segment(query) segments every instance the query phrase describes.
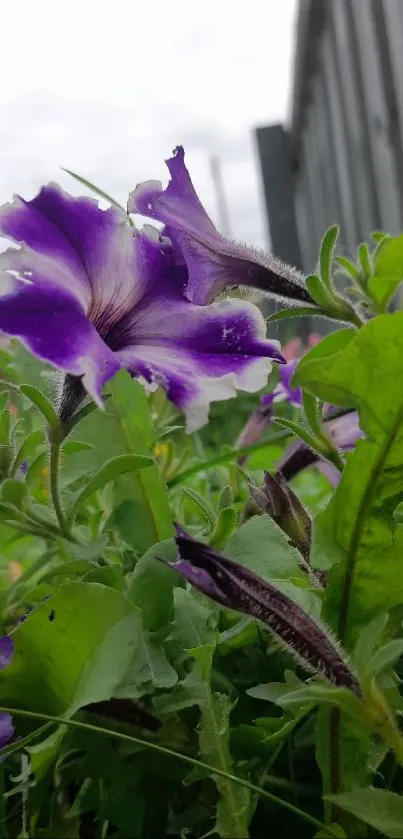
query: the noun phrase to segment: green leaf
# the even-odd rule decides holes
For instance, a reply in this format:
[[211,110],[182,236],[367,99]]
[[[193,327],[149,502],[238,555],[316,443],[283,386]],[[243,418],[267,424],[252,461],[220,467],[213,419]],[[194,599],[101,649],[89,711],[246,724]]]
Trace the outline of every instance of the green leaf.
[[146,553],[137,563],[131,577],[127,592],[127,597],[135,606],[143,611],[143,624],[145,629],[156,631],[168,624],[172,617],[173,605],[173,590],[180,582],[179,575],[164,564],[157,561],[156,556],[173,562],[176,557],[176,548],[173,538],[159,543],[150,548]]
[[71,583],[59,588],[53,596],[36,607],[12,633],[15,649],[12,661],[2,674],[0,696],[2,703],[25,708],[29,696],[29,709],[59,715],[72,714],[85,704],[111,698],[127,670],[140,639],[141,629],[141,613],[119,592],[96,583]]
[[101,468],[98,472],[83,489],[75,500],[70,513],[70,519],[74,520],[75,515],[80,506],[100,489],[108,483],[114,481],[124,473],[146,468],[153,465],[153,458],[140,455],[129,455],[120,455],[112,459]]
[[[295,370],[291,380],[291,387],[305,387],[312,392],[316,393],[322,401],[326,401],[318,391],[322,377],[322,372],[329,356],[335,358],[337,353],[342,353],[353,339],[356,333],[351,329],[345,328],[332,333],[323,339],[301,358]],[[315,391],[310,385],[313,380],[315,383]],[[339,402],[335,399],[332,404],[345,404]]]
[[135,653],[124,677],[114,693],[117,698],[127,698],[136,699],[159,690],[173,689],[179,679],[176,671],[167,660],[158,635],[142,631],[138,636]]
[[192,592],[182,588],[174,588],[174,611],[170,634],[167,641],[179,648],[180,652],[206,645],[214,644],[216,637],[216,631],[217,619],[212,609],[200,602]]
[[309,613],[314,616],[318,616],[320,609],[320,601],[316,594],[310,590],[306,573],[299,567],[300,555],[296,549],[291,547],[284,532],[268,516],[255,516],[238,529],[233,534],[226,547],[224,554],[278,587],[282,592],[297,602]]
[[21,464],[27,459],[29,455],[33,454],[39,446],[44,444],[44,437],[43,430],[39,429],[32,432],[25,438],[20,447],[17,454],[12,467],[12,475],[15,475]]
[[371,279],[368,285],[368,292],[372,298],[382,305],[385,305],[395,292],[403,277],[403,234],[395,238],[390,238],[384,242],[375,255],[374,264],[374,275]]
[[403,639],[395,639],[386,644],[378,649],[371,663],[371,670],[373,675],[377,675],[381,672],[395,663],[403,654]]
[[237,515],[236,510],[232,507],[228,507],[220,510],[218,516],[215,527],[210,537],[209,542],[210,545],[220,550],[224,549],[237,524]]
[[21,508],[27,495],[27,488],[25,484],[13,478],[6,479],[1,486],[0,498],[2,502],[12,504],[19,508]]
[[359,273],[357,269],[353,263],[349,260],[341,256],[335,256],[335,262],[343,269],[343,273],[345,273],[353,279],[357,281],[359,277]]
[[287,309],[282,310],[271,315],[267,319],[267,323],[271,323],[276,321],[280,321],[285,319],[304,316],[319,316],[323,314],[319,308],[314,306],[301,306],[297,307],[291,307]]
[[21,391],[41,413],[52,430],[56,430],[59,424],[57,416],[50,402],[44,394],[34,386],[28,384],[24,384],[20,387]]
[[362,273],[365,278],[369,278],[373,272],[372,269],[371,260],[368,245],[365,243],[361,243],[358,247],[357,252],[358,260],[361,266]]
[[321,278],[322,282],[326,289],[332,290],[332,285],[331,268],[333,255],[339,231],[338,225],[334,225],[326,231],[322,240],[320,250],[320,259],[319,257]]
[[[97,471],[109,460],[123,454],[141,455],[151,458],[155,442],[147,400],[142,386],[131,378],[127,372],[122,370],[107,384],[111,396],[106,401],[104,411],[95,411],[82,419],[71,435],[73,439],[92,444],[93,449],[69,455],[65,468],[65,474],[74,478]],[[141,555],[152,545],[172,535],[172,521],[166,487],[156,464],[119,478],[115,484],[113,492],[114,509],[126,501],[125,514],[122,518],[126,541]]]
[[373,657],[373,653],[381,635],[385,628],[387,621],[387,614],[380,614],[373,619],[361,632],[357,641],[354,651],[353,657],[362,681],[371,670],[371,662]]
[[215,524],[215,514],[213,509],[206,499],[197,491],[194,489],[186,486],[181,489],[183,494],[191,499],[197,507],[203,514],[211,528],[213,528]]
[[334,309],[334,301],[333,296],[322,283],[321,279],[318,275],[312,274],[306,278],[306,286],[309,293],[316,303],[326,312]]
[[402,835],[403,815],[403,797],[387,790],[372,788],[357,789],[338,795],[329,795],[328,799],[342,809],[352,814],[357,818],[377,830],[382,834],[393,839],[401,839]]
[[[339,563],[332,569],[325,596],[325,617],[337,630],[339,637],[351,648],[363,628],[376,616],[401,603],[403,598],[403,579],[400,571],[403,533],[393,520],[393,509],[403,497],[403,392],[401,386],[401,361],[403,354],[403,315],[399,313],[376,318],[365,325],[344,350],[326,358],[326,363],[314,362],[305,365],[301,376],[306,386],[326,401],[358,407],[360,426],[367,438],[357,442],[354,453],[349,456],[340,482],[327,509],[315,519],[311,560],[314,567],[330,566],[335,557],[334,545],[339,552]],[[331,560],[325,555],[326,543],[331,546]]]

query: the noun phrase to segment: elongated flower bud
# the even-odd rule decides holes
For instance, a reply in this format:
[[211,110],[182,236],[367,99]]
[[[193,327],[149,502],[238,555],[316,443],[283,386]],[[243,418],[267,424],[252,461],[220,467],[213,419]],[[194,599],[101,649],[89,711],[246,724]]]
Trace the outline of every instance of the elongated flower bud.
[[262,511],[270,516],[289,538],[292,545],[298,549],[305,560],[309,558],[311,535],[311,521],[309,513],[289,486],[281,473],[277,473],[273,476],[265,471],[264,478],[264,486],[260,488],[250,486],[250,492],[256,504]]
[[288,648],[297,661],[313,673],[321,675],[337,686],[346,688],[359,695],[361,692],[359,682],[343,658],[337,644],[329,634],[309,616],[293,601],[273,586],[243,566],[231,560],[204,544],[192,538],[178,526],[176,540],[178,552],[178,559],[173,565],[161,559],[178,572],[197,588],[223,606],[245,613],[263,622],[274,635]]

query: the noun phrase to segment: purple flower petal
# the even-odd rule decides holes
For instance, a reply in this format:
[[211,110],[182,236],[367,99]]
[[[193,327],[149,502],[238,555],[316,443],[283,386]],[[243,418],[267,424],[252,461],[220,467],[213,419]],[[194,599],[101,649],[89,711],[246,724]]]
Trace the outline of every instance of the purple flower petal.
[[74,297],[61,289],[39,284],[22,285],[19,291],[0,298],[0,327],[10,335],[20,338],[27,348],[40,358],[73,375],[83,377],[83,385],[98,404],[102,404],[101,395],[102,386],[120,367],[118,360],[97,333],[80,308]]
[[172,236],[175,242],[175,250],[179,250],[188,268],[187,296],[191,302],[203,305],[210,302],[225,287],[237,285],[255,287],[277,296],[309,303],[313,302],[303,284],[303,279],[299,272],[283,263],[275,257],[233,242],[220,235],[207,215],[195,191],[184,162],[184,149],[180,146],[175,149],[172,158],[166,161],[172,179],[164,191],[159,181],[149,181],[138,185],[129,197],[128,212],[137,212],[163,222],[166,226],[166,234]]
[[9,250],[0,256],[0,279],[8,281],[8,290],[0,299],[0,331],[18,337],[37,356],[69,374],[60,409],[63,419],[76,407],[86,389],[100,405],[102,385],[122,366],[151,385],[162,385],[173,402],[186,413],[189,431],[199,427],[207,420],[210,401],[234,397],[237,387],[250,393],[265,386],[272,360],[283,362],[278,342],[267,340],[264,320],[256,306],[236,300],[226,300],[203,308],[190,303],[183,294],[188,278],[186,264],[179,264],[177,246],[148,224],[141,232],[130,228],[120,212],[100,210],[92,200],[72,198],[54,186],[45,187],[31,203],[19,199],[0,209],[0,224],[4,233],[23,244],[19,250]]
[[10,663],[13,655],[14,649],[14,644],[13,640],[10,636],[7,635],[0,637],[0,671],[6,668]]
[[10,714],[1,712],[0,715],[0,749],[9,744],[8,743],[13,739],[14,733],[14,727],[12,722],[12,718]]
[[[336,486],[340,479],[340,473],[329,463],[320,459],[318,455],[301,441],[295,440],[287,447],[276,466],[277,470],[281,472],[284,477],[289,480],[309,466],[315,464],[328,479],[332,486]],[[359,418],[356,411],[352,411],[344,415],[330,419],[325,425],[326,430],[337,447],[343,451],[349,451],[353,449],[357,440],[363,437],[359,424]]]
[[276,403],[284,401],[288,401],[290,405],[297,407],[301,406],[302,396],[301,388],[291,388],[291,379],[298,362],[298,360],[293,360],[284,365],[279,368],[280,381],[272,392],[261,397],[260,401],[262,406],[269,406]]
[[265,384],[271,368],[270,359],[281,360],[278,344],[265,338],[265,325],[259,310],[253,305],[236,300],[227,300],[204,307],[194,306],[183,299],[169,298],[167,289],[165,296],[150,298],[148,306],[144,305],[140,317],[127,327],[128,345],[116,353],[119,360],[133,375],[141,375],[150,385],[162,385],[170,399],[186,414],[188,432],[200,427],[207,421],[209,405],[213,401],[235,397],[237,388],[249,392],[261,389]]

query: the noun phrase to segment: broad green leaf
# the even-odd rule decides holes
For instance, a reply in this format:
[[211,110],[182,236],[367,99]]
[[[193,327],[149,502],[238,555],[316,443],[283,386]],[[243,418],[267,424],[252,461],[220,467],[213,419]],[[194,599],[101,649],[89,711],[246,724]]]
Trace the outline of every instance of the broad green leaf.
[[395,238],[388,238],[381,243],[375,255],[374,264],[374,276],[372,276],[368,285],[368,291],[371,297],[382,306],[386,305],[393,295],[403,278],[403,234]]
[[217,622],[214,611],[206,605],[198,600],[193,592],[182,588],[174,588],[174,606],[173,619],[170,634],[166,641],[177,646],[181,652],[201,646],[214,644],[216,636],[216,626]]
[[45,419],[52,430],[58,429],[58,419],[53,407],[50,402],[44,394],[34,386],[27,384],[23,384],[21,387],[21,391],[32,403],[38,409]]
[[[336,353],[342,353],[353,339],[356,333],[351,329],[341,329],[327,336],[323,339],[301,358],[295,370],[291,380],[292,387],[302,386],[303,387],[307,386],[313,380],[318,383],[315,387],[317,391],[322,377],[321,372],[327,362],[328,356],[336,358]],[[332,399],[330,401],[334,404],[345,404]],[[315,393],[321,398],[321,394]]]
[[85,704],[111,698],[126,672],[141,637],[141,613],[119,592],[96,583],[71,583],[59,588],[53,596],[38,606],[12,633],[15,651],[11,664],[3,671],[0,686],[0,701],[11,706],[28,707],[32,710],[59,715],[72,714]]
[[172,689],[176,684],[178,680],[177,672],[168,661],[162,646],[160,635],[143,631],[139,634],[135,652],[124,676],[114,693],[117,698],[125,698],[136,699],[145,695],[153,693],[157,690],[163,690]]
[[[326,357],[325,364],[320,361],[305,365],[299,381],[323,399],[355,406],[358,410],[361,428],[367,439],[358,441],[354,453],[348,457],[341,480],[328,507],[315,521],[311,561],[314,567],[331,567],[338,552],[338,561],[332,570],[325,597],[325,618],[333,625],[348,648],[356,642],[359,632],[376,616],[403,602],[403,578],[400,571],[403,529],[396,526],[392,515],[394,507],[403,497],[403,390],[401,386],[401,360],[403,356],[403,315],[399,313],[379,317],[368,323],[342,351]],[[332,399],[337,392],[339,400]],[[325,552],[330,545],[330,555]]]
[[176,557],[176,547],[172,538],[159,543],[150,548],[142,558],[137,562],[129,583],[127,594],[128,599],[143,612],[143,624],[145,629],[156,631],[168,624],[172,617],[173,605],[173,589],[180,584],[181,577],[162,562],[157,561],[156,556],[173,562]]
[[396,839],[401,839],[403,827],[403,796],[386,790],[371,788],[357,789],[338,795],[332,795],[327,798],[343,810],[352,814],[357,818],[379,831],[382,835]]
[[9,478],[4,481],[1,486],[0,497],[2,502],[13,504],[18,508],[22,507],[24,501],[27,495],[27,488],[25,484],[13,478]]
[[267,516],[255,516],[233,533],[225,549],[225,554],[230,558],[238,562],[268,581],[274,584],[284,593],[297,602],[309,613],[314,616],[318,616],[320,609],[320,601],[316,594],[309,589],[309,581],[305,572],[299,566],[300,555],[296,549],[291,547],[283,531]]
[[386,644],[378,649],[371,663],[371,670],[373,675],[377,675],[387,668],[394,664],[403,654],[403,639],[395,639]]
[[129,455],[120,455],[112,459],[101,468],[98,472],[80,492],[73,505],[70,516],[72,520],[80,506],[100,489],[108,483],[114,481],[124,473],[146,468],[153,465],[153,458],[140,455]]
[[[154,435],[147,400],[142,386],[131,378],[127,372],[122,370],[108,384],[110,396],[106,401],[104,411],[94,411],[84,418],[73,431],[72,439],[93,444],[93,449],[69,455],[65,467],[66,473],[76,477],[97,471],[113,458],[125,454],[139,455],[151,457],[154,447]],[[125,527],[126,539],[137,552],[144,553],[152,544],[172,536],[172,524],[166,487],[157,467],[154,463],[149,467],[119,478],[114,485],[114,509],[124,502],[132,525]]]

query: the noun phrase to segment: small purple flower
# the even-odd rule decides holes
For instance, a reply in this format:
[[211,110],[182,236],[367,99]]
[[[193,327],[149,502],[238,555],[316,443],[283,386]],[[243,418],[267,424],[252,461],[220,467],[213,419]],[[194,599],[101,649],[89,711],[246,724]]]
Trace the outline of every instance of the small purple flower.
[[301,388],[291,388],[291,378],[300,359],[296,359],[279,368],[280,381],[272,392],[261,397],[261,404],[266,406],[287,400],[291,406],[300,407],[302,399],[302,395]]
[[[191,217],[194,228],[203,238],[206,219],[200,205],[199,215],[192,215],[189,196],[182,193],[176,197],[177,218],[170,223],[171,239],[148,224],[140,231],[129,225],[126,215],[113,207],[103,212],[92,199],[72,197],[53,184],[44,187],[31,202],[18,197],[0,209],[0,233],[22,246],[0,254],[0,279],[7,284],[0,301],[0,329],[9,335],[19,337],[33,354],[67,373],[60,411],[61,417],[75,409],[87,390],[98,405],[102,405],[102,385],[122,367],[154,389],[161,384],[170,399],[186,414],[188,432],[197,429],[207,421],[210,402],[235,397],[237,387],[251,393],[265,386],[272,360],[283,363],[278,341],[268,341],[263,317],[257,307],[247,302],[226,299],[201,308],[199,295],[189,296],[195,301],[190,303],[183,291],[195,280],[195,263],[189,256],[191,245],[185,219]],[[210,257],[203,267],[203,279],[215,281],[215,263]],[[173,158],[172,167],[179,174],[181,156]],[[248,274],[248,262],[243,260],[243,274]],[[146,204],[151,206],[154,199],[149,195]]]
[[230,286],[245,286],[260,289],[274,296],[314,304],[304,285],[303,276],[295,269],[283,263],[272,255],[236,243],[224,237],[217,231],[200,202],[185,165],[183,147],[178,146],[166,162],[171,178],[165,191],[159,181],[148,181],[138,185],[129,197],[128,213],[140,213],[165,224],[164,232],[173,243],[177,264],[186,264],[187,276],[185,283],[187,298],[194,303],[203,304],[211,302],[218,293]]
[[[281,472],[285,479],[289,480],[309,466],[314,465],[326,476],[332,486],[336,487],[340,479],[340,473],[331,463],[324,461],[304,443],[300,440],[295,440],[287,447],[276,466],[276,470]],[[359,424],[359,418],[356,411],[351,411],[343,415],[328,420],[325,424],[326,430],[335,445],[343,452],[351,451],[354,447],[357,440],[363,437]]]
[[[8,744],[12,739],[14,735],[14,728],[11,715],[6,713],[0,712],[0,748],[1,748]],[[0,637],[0,671],[1,671],[10,664],[14,650],[14,643],[11,637],[7,635]]]
[[180,527],[176,525],[176,541],[178,557],[174,564],[162,559],[165,564],[174,569],[198,589],[221,605],[247,614],[263,622],[268,628],[289,650],[300,663],[313,673],[322,675],[337,686],[344,687],[359,695],[360,687],[357,679],[344,659],[336,643],[331,636],[293,601],[273,586],[243,566],[229,559],[203,543],[197,541],[191,537]]

